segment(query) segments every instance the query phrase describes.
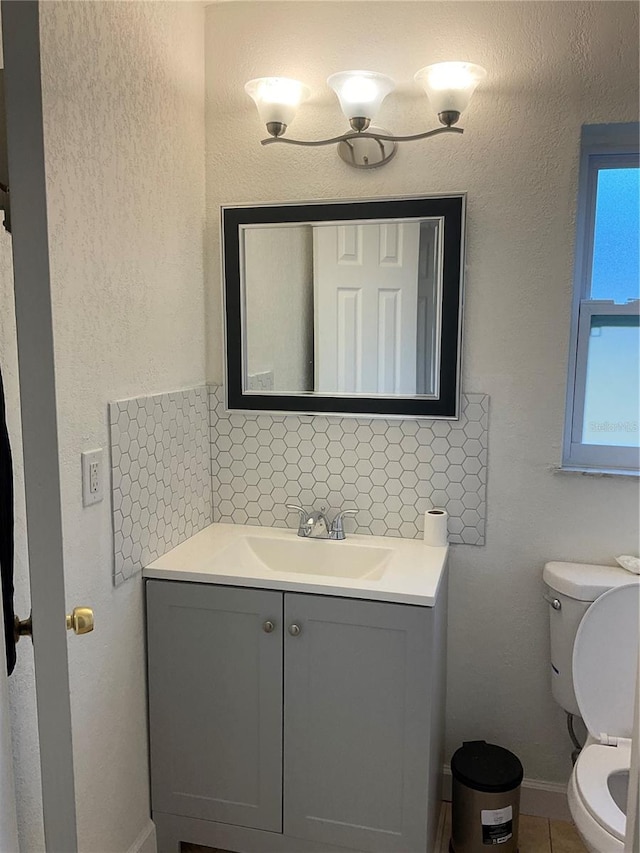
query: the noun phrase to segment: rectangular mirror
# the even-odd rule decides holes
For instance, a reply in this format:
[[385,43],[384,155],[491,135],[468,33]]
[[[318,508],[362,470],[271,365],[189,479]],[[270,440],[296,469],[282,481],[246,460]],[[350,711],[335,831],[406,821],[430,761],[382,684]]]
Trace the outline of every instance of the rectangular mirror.
[[230,410],[279,412],[458,418],[465,197],[461,195],[443,197],[222,207],[226,329],[227,401]]

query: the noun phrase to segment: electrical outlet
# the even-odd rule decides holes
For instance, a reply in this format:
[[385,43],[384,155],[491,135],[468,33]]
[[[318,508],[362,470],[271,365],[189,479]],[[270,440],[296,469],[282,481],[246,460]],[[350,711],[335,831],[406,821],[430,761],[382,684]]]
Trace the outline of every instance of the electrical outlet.
[[91,451],[85,451],[81,453],[82,467],[82,486],[83,504],[85,507],[99,502],[103,500],[103,449],[101,448]]

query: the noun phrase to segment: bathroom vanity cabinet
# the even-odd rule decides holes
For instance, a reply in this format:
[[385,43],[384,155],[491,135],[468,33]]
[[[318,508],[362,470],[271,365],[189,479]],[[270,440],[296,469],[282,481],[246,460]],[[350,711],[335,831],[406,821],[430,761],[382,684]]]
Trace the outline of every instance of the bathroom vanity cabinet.
[[434,849],[440,794],[444,690],[446,586],[444,581],[434,607],[172,580],[147,580],[148,661],[152,806],[160,853],[178,853],[181,841],[246,853],[325,853],[351,851],[420,853]]

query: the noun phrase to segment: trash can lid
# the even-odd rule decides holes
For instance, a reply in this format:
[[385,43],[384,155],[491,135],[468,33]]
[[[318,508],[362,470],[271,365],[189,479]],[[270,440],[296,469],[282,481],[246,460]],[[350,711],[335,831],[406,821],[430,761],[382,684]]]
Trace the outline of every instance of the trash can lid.
[[451,769],[454,779],[472,789],[488,793],[499,793],[509,791],[519,786],[523,778],[523,767],[519,759],[510,751],[502,747],[482,741],[465,742],[454,754],[451,761]]

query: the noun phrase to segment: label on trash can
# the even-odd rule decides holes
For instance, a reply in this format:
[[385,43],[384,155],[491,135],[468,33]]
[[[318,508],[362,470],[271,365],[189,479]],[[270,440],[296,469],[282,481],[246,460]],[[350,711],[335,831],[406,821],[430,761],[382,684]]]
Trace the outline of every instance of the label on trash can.
[[482,836],[483,845],[493,845],[505,843],[512,838],[513,830],[512,817],[513,819],[513,810],[511,805],[504,808],[492,810],[481,810]]

